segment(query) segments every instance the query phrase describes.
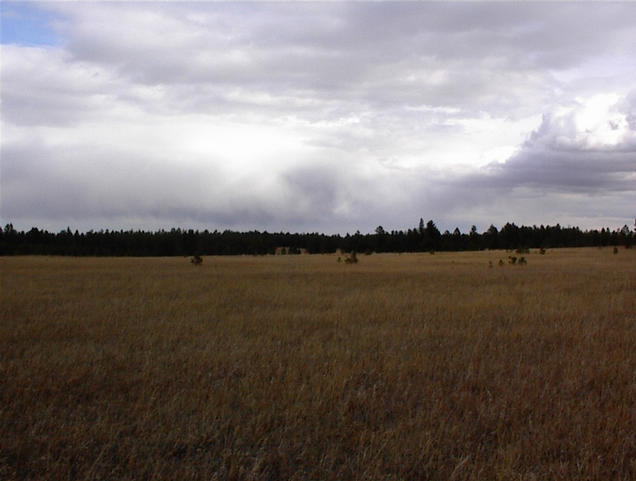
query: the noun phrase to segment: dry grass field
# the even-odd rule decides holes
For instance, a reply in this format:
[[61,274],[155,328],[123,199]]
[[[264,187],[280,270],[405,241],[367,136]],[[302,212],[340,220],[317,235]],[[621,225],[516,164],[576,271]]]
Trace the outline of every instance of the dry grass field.
[[189,480],[636,480],[636,250],[610,249],[566,249],[526,254],[527,266],[496,264],[514,253],[492,252],[360,256],[358,265],[337,264],[335,256],[206,257],[199,268],[184,258],[0,258],[0,479],[5,480]]

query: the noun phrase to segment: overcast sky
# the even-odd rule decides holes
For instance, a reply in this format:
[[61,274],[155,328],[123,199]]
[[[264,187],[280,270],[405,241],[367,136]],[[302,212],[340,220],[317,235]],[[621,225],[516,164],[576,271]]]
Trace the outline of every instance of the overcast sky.
[[415,227],[420,217],[434,220],[441,230],[500,227],[505,223],[578,225],[583,228],[634,226],[636,205],[636,3],[337,3],[154,3],[2,2],[0,219],[19,228],[126,229],[191,228],[312,232],[371,232],[380,224],[387,230]]

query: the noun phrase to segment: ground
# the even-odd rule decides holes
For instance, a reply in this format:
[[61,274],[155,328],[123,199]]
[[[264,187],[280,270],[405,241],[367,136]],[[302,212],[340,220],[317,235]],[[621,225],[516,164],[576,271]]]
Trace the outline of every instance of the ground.
[[636,472],[636,250],[610,249],[559,249],[523,254],[528,265],[508,265],[509,252],[360,255],[358,265],[338,263],[335,255],[204,257],[203,266],[193,266],[188,258],[82,258],[28,257],[0,258],[0,479],[302,479],[325,480],[370,479],[632,480]]

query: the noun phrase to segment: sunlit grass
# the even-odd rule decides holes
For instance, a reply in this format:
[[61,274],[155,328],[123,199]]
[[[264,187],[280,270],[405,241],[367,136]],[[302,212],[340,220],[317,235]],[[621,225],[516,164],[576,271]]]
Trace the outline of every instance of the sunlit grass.
[[636,250],[563,249],[525,255],[528,265],[498,265],[510,252],[360,255],[358,265],[337,264],[335,256],[204,257],[203,266],[194,266],[185,258],[129,259],[1,258],[0,355],[0,479],[546,479],[634,479],[636,472]]

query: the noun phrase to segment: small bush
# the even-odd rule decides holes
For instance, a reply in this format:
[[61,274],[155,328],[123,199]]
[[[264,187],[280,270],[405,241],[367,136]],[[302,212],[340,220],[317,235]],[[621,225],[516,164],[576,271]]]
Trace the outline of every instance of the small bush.
[[505,263],[504,262],[502,259],[499,259],[498,264],[500,267],[504,266]]
[[197,266],[200,266],[203,262],[202,256],[196,255],[191,258],[191,263]]
[[521,265],[526,265],[527,263],[526,259],[524,258],[526,257],[522,257],[520,258],[518,263]]
[[546,254],[546,249],[542,247],[539,250],[539,254],[544,255]]
[[516,264],[517,260],[517,257],[515,256],[509,256],[508,258],[509,264],[513,265]]
[[356,251],[352,251],[350,255],[345,258],[345,263],[349,264],[353,264],[358,263],[358,260]]
[[618,247],[614,246],[613,250],[613,254],[618,254]]

